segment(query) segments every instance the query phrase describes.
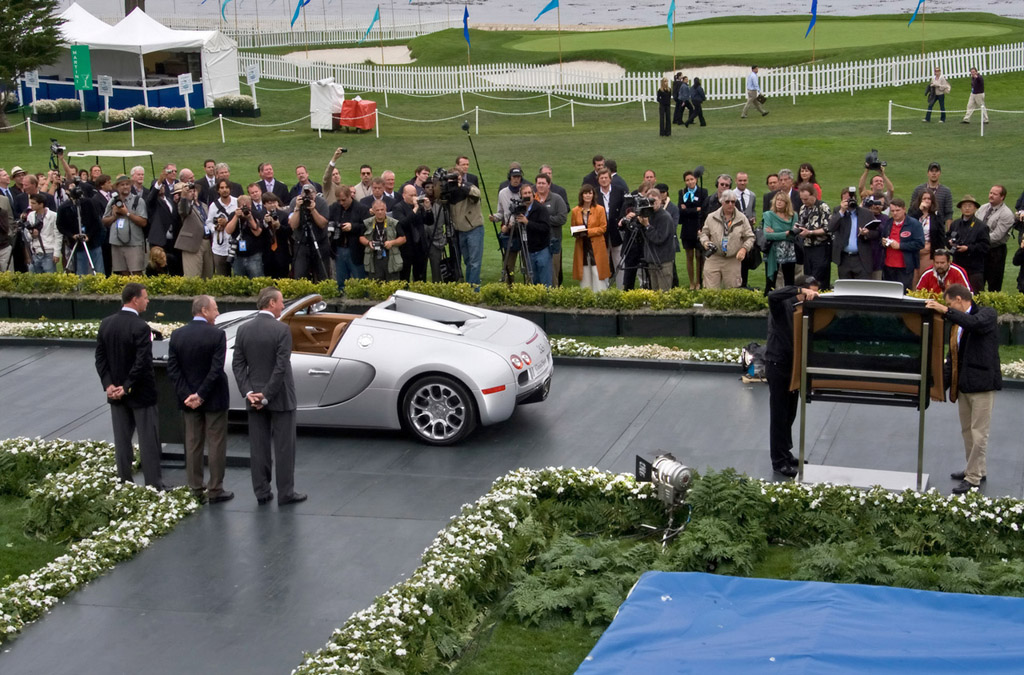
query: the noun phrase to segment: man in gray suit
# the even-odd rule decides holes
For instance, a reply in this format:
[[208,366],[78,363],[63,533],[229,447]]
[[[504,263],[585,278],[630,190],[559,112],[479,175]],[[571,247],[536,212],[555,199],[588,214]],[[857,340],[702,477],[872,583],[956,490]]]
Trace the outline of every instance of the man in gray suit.
[[277,288],[268,287],[261,290],[257,299],[258,314],[239,328],[235,341],[232,367],[239,390],[247,401],[251,472],[254,492],[260,505],[268,504],[273,498],[270,482],[272,473],[271,440],[277,465],[276,480],[279,506],[305,501],[308,496],[294,491],[294,474],[296,431],[296,397],[290,359],[292,342],[289,328],[278,321],[284,307],[282,294]]

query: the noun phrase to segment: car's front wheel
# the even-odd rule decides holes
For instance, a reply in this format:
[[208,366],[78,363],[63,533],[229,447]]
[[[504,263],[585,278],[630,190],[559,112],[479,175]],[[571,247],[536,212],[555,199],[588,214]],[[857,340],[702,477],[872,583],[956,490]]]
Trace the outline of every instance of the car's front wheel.
[[434,445],[449,445],[460,441],[472,432],[477,422],[475,402],[469,391],[457,380],[441,375],[429,375],[415,381],[406,391],[401,404],[402,424],[424,442]]

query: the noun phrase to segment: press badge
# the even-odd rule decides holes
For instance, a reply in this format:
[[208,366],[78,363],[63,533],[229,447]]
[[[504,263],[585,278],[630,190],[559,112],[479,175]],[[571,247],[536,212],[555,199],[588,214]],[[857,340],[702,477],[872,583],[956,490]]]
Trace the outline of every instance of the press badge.
[[121,230],[125,229],[126,223],[126,219],[124,218],[118,218],[116,222],[117,229]]
[[247,243],[245,239],[240,239],[238,243],[238,251],[241,252],[247,252]]

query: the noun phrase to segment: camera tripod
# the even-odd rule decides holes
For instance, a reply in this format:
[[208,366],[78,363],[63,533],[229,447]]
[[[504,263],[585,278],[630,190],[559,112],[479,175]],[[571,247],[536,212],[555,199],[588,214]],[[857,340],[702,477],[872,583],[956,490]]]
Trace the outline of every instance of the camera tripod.
[[[509,285],[514,284],[516,255],[520,256],[520,271],[523,276],[523,284],[534,284],[532,265],[529,259],[527,229],[525,224],[519,224],[516,220],[517,215],[510,215],[505,225],[509,228],[508,241],[504,249],[502,269],[502,280]],[[513,243],[517,236],[520,242],[520,247],[518,251],[513,247]]]
[[450,209],[450,204],[446,201],[439,201],[442,233],[445,243],[439,266],[439,274],[441,282],[457,282],[463,280],[463,272],[461,262],[461,255],[456,234],[453,230]]
[[86,237],[81,217],[81,207],[78,199],[70,198],[75,207],[79,236],[75,238],[74,243],[68,256],[68,260],[65,269],[66,273],[70,273],[73,267],[77,272],[76,253],[77,250],[80,245],[85,253],[89,268],[89,274],[96,275],[96,270],[85,237]]
[[310,216],[308,212],[304,210],[300,212],[300,219],[309,253],[314,256],[317,262],[317,266],[313,270],[313,281],[316,282],[327,280],[329,276]]
[[[637,222],[636,229],[629,228],[629,241],[623,246],[620,257],[620,263],[617,268],[613,266],[611,272],[612,278],[620,270],[626,273],[632,270],[636,271],[636,278],[639,282],[639,287],[645,289],[652,289],[652,284],[648,269],[648,264],[655,263],[654,256],[641,225]],[[641,240],[642,252],[641,257],[632,266],[628,263],[630,254],[637,247],[637,240]],[[623,290],[628,290],[630,285],[625,279],[624,274]]]

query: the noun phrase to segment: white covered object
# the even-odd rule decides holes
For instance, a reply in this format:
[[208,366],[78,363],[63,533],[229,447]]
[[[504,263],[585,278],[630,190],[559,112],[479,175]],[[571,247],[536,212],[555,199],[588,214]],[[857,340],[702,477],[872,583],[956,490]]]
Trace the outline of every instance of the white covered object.
[[332,114],[341,112],[344,99],[344,89],[342,85],[335,83],[333,78],[328,78],[310,83],[310,98],[311,128],[321,130],[331,130],[333,127]]

